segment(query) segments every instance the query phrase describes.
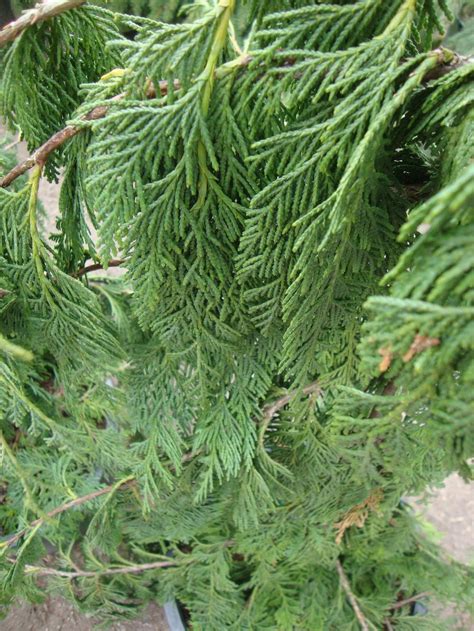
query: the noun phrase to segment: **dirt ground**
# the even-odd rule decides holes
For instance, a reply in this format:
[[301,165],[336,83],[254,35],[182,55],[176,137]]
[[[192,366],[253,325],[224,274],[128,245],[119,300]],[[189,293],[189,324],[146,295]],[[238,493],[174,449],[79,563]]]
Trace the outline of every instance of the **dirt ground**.
[[[81,614],[68,602],[61,598],[51,598],[41,605],[22,605],[12,610],[6,619],[0,622],[0,630],[5,631],[90,631],[96,627],[94,619]],[[142,616],[137,620],[116,623],[108,628],[113,631],[170,631],[162,609],[156,605],[152,604],[146,608]]]
[[474,563],[474,484],[467,484],[458,475],[452,475],[444,482],[444,488],[437,490],[428,506],[422,511],[426,517],[442,535],[442,546],[456,559],[465,563]]
[[[452,475],[445,482],[444,487],[435,491],[428,506],[418,505],[415,499],[411,501],[442,535],[442,545],[450,555],[462,562],[474,562],[474,484],[468,485],[456,475]],[[0,621],[0,631],[89,631],[95,628],[95,620],[77,612],[70,603],[60,598],[51,598],[41,605],[21,604],[11,610],[6,619]],[[140,617],[135,621],[115,623],[109,628],[113,631],[169,631],[163,610],[155,604],[148,606]],[[54,230],[54,217],[57,207],[58,186],[42,181],[40,191],[40,196],[47,212],[47,230]],[[442,613],[453,617],[452,630],[474,631],[474,615],[460,614],[448,610]],[[19,145],[18,150],[21,159],[26,156],[25,146]]]

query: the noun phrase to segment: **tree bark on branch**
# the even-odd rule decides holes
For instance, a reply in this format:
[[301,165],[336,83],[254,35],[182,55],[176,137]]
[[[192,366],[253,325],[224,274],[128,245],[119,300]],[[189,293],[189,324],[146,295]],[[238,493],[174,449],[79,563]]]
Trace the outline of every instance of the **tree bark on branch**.
[[[95,263],[83,267],[78,270],[71,275],[74,277],[79,278],[88,273],[95,271],[102,270],[104,269],[104,265],[100,263]],[[123,264],[126,261],[123,259],[113,259],[108,262],[108,267],[117,267]]]
[[[0,188],[6,188],[15,180],[30,169],[37,165],[43,167],[48,159],[49,155],[61,146],[68,140],[76,135],[85,128],[78,126],[69,125],[57,132],[27,158],[16,166],[0,180]],[[81,118],[85,121],[91,121],[101,119],[107,114],[108,106],[102,105],[93,109]],[[168,88],[168,81],[161,81],[159,84],[159,92],[161,96],[166,96]],[[156,96],[157,92],[154,86],[150,86],[147,92],[147,98],[153,98]],[[119,100],[125,97],[125,93],[121,93],[111,100]],[[179,83],[175,82],[175,89],[179,87]]]
[[349,601],[362,630],[365,631],[370,631],[369,626],[367,620],[363,614],[358,603],[357,599],[351,589],[349,581],[341,563],[338,559],[336,562],[336,568],[340,579],[340,583]]
[[3,27],[0,31],[0,47],[2,47],[16,38],[26,29],[33,25],[60,14],[68,10],[76,8],[84,4],[86,0],[50,0],[42,3],[39,3],[33,8],[24,12],[19,18]]

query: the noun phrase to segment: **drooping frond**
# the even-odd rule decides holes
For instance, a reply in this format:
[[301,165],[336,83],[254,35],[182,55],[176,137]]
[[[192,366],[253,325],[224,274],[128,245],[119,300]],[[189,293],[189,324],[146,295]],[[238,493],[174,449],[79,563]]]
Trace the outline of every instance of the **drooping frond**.
[[[112,15],[108,11],[90,6],[64,13],[26,30],[8,46],[2,61],[2,89],[0,95],[0,112],[12,128],[18,130],[26,140],[31,151],[36,148],[64,125],[80,101],[79,92],[81,84],[95,80],[115,66],[120,64],[119,55],[108,53],[106,42],[119,36]],[[54,56],[46,53],[50,50],[55,50]]]
[[[394,116],[436,61],[432,55],[416,57],[403,65],[402,58],[409,42],[417,15],[414,5],[405,2],[383,32],[367,42],[335,52],[264,48],[254,70],[260,73],[260,64],[265,63],[269,77],[264,79],[252,115],[254,121],[266,120],[281,108],[281,131],[255,143],[254,169],[270,181],[253,199],[241,243],[240,274],[251,286],[247,296],[261,307],[253,307],[257,324],[267,329],[281,318],[287,323],[282,366],[298,383],[305,384],[313,373],[331,373],[337,362],[351,362],[360,316],[360,297],[375,291],[379,277],[391,262],[387,259],[399,219],[396,203],[389,191],[398,185],[389,182],[386,171],[380,178],[373,175],[384,158],[384,136]],[[353,18],[353,11],[322,11],[321,23],[336,21],[335,33],[343,31]],[[343,338],[329,340],[337,361],[319,344],[326,330],[343,331]],[[352,294],[357,297],[353,306],[346,299]],[[372,2],[374,12],[380,5]]]
[[[353,428],[352,440],[363,437],[373,463],[382,456],[386,467],[390,458],[393,468],[404,452],[407,465],[411,460],[408,454],[416,447],[425,450],[434,467],[454,467],[464,471],[464,461],[473,450],[468,428],[472,424],[473,360],[473,271],[472,248],[473,168],[465,166],[464,170],[435,196],[415,210],[409,217],[400,235],[401,241],[410,238],[418,227],[423,233],[416,238],[386,279],[391,285],[390,296],[370,298],[367,304],[370,317],[364,328],[362,354],[365,370],[372,377],[382,374],[394,382],[390,396],[376,396],[351,390],[341,396],[338,406],[339,423]],[[406,483],[413,485],[426,483],[426,479],[420,481],[418,471],[408,466],[404,473]],[[382,450],[376,447],[382,438],[385,446]],[[375,426],[373,410],[377,410]]]

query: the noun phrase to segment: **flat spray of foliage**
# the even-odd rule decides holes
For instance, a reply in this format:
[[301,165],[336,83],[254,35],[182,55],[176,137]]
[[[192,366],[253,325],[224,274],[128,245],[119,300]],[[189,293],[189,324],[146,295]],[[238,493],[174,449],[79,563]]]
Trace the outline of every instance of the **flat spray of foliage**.
[[[434,46],[452,16],[445,0],[339,0],[323,4],[309,0],[200,0],[180,12],[181,2],[168,4],[170,23],[119,14],[81,2],[54,0],[25,20],[22,28],[1,49],[0,111],[36,153],[18,169],[10,151],[1,153],[0,210],[0,503],[1,601],[5,607],[16,597],[40,600],[47,585],[103,619],[135,616],[141,603],[175,597],[187,605],[194,631],[253,630],[307,631],[445,629],[436,615],[410,618],[410,605],[428,591],[432,602],[469,598],[470,571],[442,555],[402,497],[419,493],[456,470],[469,479],[468,459],[473,457],[474,361],[474,65],[451,50]],[[47,235],[38,198],[40,179],[62,176],[56,233]],[[96,272],[110,266],[122,266],[124,277]]]

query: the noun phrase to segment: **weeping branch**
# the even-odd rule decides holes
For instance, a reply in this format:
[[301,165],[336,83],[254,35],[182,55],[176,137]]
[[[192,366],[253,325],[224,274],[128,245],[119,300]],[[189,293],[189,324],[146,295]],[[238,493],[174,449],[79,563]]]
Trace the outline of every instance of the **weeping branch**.
[[[50,154],[84,129],[84,127],[69,125],[57,132],[25,160],[14,167],[10,172],[0,179],[0,188],[6,188],[20,176],[36,165],[44,166]],[[438,66],[429,72],[425,77],[425,81],[431,81],[441,77],[456,68],[467,63],[472,63],[472,58],[465,58],[449,51],[450,55],[446,55],[445,49],[437,49],[433,51],[439,61]],[[215,78],[219,79],[225,76],[237,68],[246,67],[253,60],[250,55],[244,53],[230,62],[224,64],[215,70]],[[159,83],[157,91],[153,84],[149,85],[146,94],[147,98],[155,98],[158,94],[165,97],[168,92],[168,81],[162,79]],[[85,121],[91,121],[100,119],[105,117],[108,111],[108,106],[104,105],[95,108],[81,118]],[[174,80],[174,91],[179,90],[181,86],[179,80]],[[126,97],[126,92],[116,96],[111,100],[120,100]],[[1,45],[1,33],[4,31],[0,31],[0,47]]]
[[[48,159],[49,155],[60,147],[68,140],[76,135],[85,128],[81,126],[77,126],[69,125],[57,132],[50,138],[25,160],[17,165],[0,180],[0,188],[6,188],[15,180],[30,169],[37,165],[43,167]],[[101,119],[107,114],[108,106],[102,105],[93,109],[81,118],[85,121],[91,121]],[[167,94],[168,86],[168,81],[162,81],[159,85],[159,93],[163,96]],[[147,91],[147,98],[153,98],[157,95],[154,86],[150,86]],[[121,99],[125,97],[125,93],[113,97],[113,101]]]
[[[42,576],[47,575],[68,578],[97,578],[104,576],[127,574],[138,574],[146,571],[170,567],[194,562],[192,558],[187,559],[175,560],[169,559],[140,564],[117,567],[110,567],[102,570],[94,571],[83,570],[76,568],[76,571],[66,571],[60,570],[50,567],[29,565],[25,565],[25,573],[38,575]],[[222,542],[223,548],[230,548],[235,545],[235,541],[230,539]]]
[[24,12],[18,19],[8,24],[0,30],[0,47],[4,46],[16,38],[26,29],[34,25],[50,18],[58,15],[68,10],[76,8],[84,4],[86,0],[51,0],[41,3],[39,3],[33,8]]
[[[13,546],[30,530],[38,525],[42,525],[52,518],[72,508],[79,506],[99,497],[115,491],[120,488],[126,488],[131,486],[136,483],[135,478],[131,476],[120,481],[109,485],[98,490],[65,503],[53,509],[44,516],[32,522],[25,528],[7,538],[0,543],[0,549]],[[261,434],[262,439],[268,425],[277,412],[299,395],[310,395],[314,394],[319,395],[322,391],[318,382],[314,382],[300,390],[295,390],[290,392],[264,407]],[[200,451],[185,453],[182,458],[183,463],[188,462],[200,454]],[[119,264],[119,260],[114,263]],[[47,568],[39,568],[42,570]]]
[[[16,166],[0,180],[0,188],[6,188],[14,181],[30,169],[37,165],[43,168],[50,154],[59,148],[71,138],[78,134],[85,128],[81,126],[68,125],[57,132],[27,158]],[[237,67],[242,67],[247,65],[251,62],[251,57],[245,54],[240,57],[226,64],[224,64],[215,71],[216,78],[221,78]],[[168,93],[168,81],[163,80],[158,83],[158,91],[152,83],[147,87],[146,93],[146,97],[150,99],[155,98],[157,95],[164,96]],[[96,107],[81,118],[85,121],[91,121],[98,120],[105,117],[109,108],[106,104]],[[126,97],[126,93],[122,93],[112,98],[111,101],[117,101]],[[175,91],[179,90],[181,86],[179,80],[174,80],[173,85]]]
[[[16,166],[0,180],[0,188],[6,188],[19,177],[32,168],[37,165],[44,167],[49,155],[60,147],[71,138],[78,134],[85,128],[81,126],[68,125],[57,132],[27,158]],[[238,58],[219,67],[215,72],[215,77],[218,79],[223,77],[237,67],[242,67],[248,65],[252,58],[248,55],[244,54]],[[150,99],[154,98],[158,95],[162,96],[166,96],[168,92],[168,81],[163,80],[158,83],[158,90],[151,82],[148,86],[146,92],[146,97]],[[109,108],[106,104],[96,107],[81,118],[85,121],[92,121],[101,119],[105,117]],[[126,97],[126,93],[122,93],[112,98],[111,101],[117,101]],[[175,91],[179,90],[181,86],[179,80],[174,80],[173,85]]]

